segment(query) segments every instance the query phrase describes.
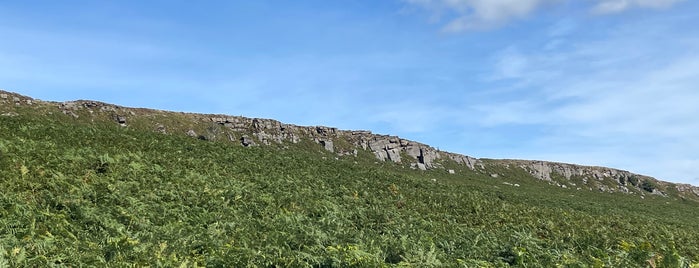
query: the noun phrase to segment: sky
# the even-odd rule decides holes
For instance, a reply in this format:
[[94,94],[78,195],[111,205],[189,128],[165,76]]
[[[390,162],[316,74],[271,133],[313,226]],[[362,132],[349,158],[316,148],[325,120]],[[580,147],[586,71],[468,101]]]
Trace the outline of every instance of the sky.
[[619,168],[669,181],[699,185],[699,1],[681,0],[439,0],[175,1],[26,1],[0,1],[0,88],[44,100],[59,101],[82,99],[98,100],[124,106],[266,118],[299,125],[321,125],[393,135],[429,144],[439,149],[482,158],[510,158],[543,160]]

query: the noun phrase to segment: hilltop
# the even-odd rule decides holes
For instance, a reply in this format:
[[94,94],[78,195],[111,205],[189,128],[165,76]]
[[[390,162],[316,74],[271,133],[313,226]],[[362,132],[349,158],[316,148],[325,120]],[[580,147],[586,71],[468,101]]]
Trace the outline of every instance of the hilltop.
[[432,146],[393,136],[319,126],[298,126],[269,119],[174,112],[128,107],[88,100],[53,102],[1,91],[0,102],[0,227],[0,267],[73,266],[349,267],[381,267],[404,266],[427,267],[687,267],[699,263],[699,202],[699,188],[689,185],[675,184],[617,169],[540,161],[483,159],[439,150]]
[[[242,146],[281,146],[285,143],[314,143],[339,157],[350,156],[357,157],[360,151],[373,155],[379,161],[406,165],[419,170],[455,168],[447,170],[453,174],[458,169],[466,168],[481,173],[488,173],[490,169],[506,169],[508,173],[524,171],[532,177],[565,188],[580,190],[607,192],[619,192],[643,196],[650,194],[699,200],[699,187],[662,181],[652,177],[612,168],[585,166],[544,161],[480,159],[460,154],[441,151],[432,146],[394,136],[376,134],[366,130],[340,130],[334,127],[320,126],[299,126],[280,122],[272,119],[252,118],[224,115],[181,113],[139,108],[131,108],[95,101],[84,100],[61,102],[47,102],[5,91],[0,91],[0,102],[6,105],[26,106],[49,109],[45,112],[60,112],[75,119],[106,120],[122,126],[146,130],[148,129],[165,134],[187,135],[197,139],[238,144]],[[502,176],[496,172],[487,174],[493,177]]]

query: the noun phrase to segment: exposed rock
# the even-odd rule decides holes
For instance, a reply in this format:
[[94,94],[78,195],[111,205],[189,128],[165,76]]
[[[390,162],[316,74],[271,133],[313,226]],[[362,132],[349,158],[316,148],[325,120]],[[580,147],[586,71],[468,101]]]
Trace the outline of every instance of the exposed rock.
[[451,153],[447,153],[450,159],[451,159],[460,164],[466,165],[468,167],[472,170],[475,170],[477,166],[483,167],[482,166],[482,162],[479,160],[475,158],[463,155],[455,154]]
[[[162,134],[167,134],[167,130],[165,126],[162,124],[158,123],[155,128],[156,132],[158,132]],[[195,133],[194,133],[195,135],[197,134]]]
[[667,196],[666,194],[662,192],[657,189],[653,189],[651,193],[651,194],[663,196]]
[[551,181],[551,177],[550,176],[552,171],[549,165],[548,165],[544,162],[535,162],[535,163],[529,166],[531,174],[542,180]]
[[261,143],[265,145],[269,145],[273,142],[278,143],[282,143],[282,137],[278,135],[269,134],[262,130],[262,131],[254,133],[253,134]]
[[627,187],[620,185],[618,187],[619,192],[626,193],[630,193],[630,191]]
[[116,120],[119,124],[124,125],[127,123],[126,117],[122,116],[116,116]]
[[[541,161],[513,160],[498,160],[500,164],[504,165],[515,164],[527,171],[536,178],[546,181],[553,182],[552,176],[555,175],[568,180],[575,178],[580,179],[584,185],[591,185],[601,191],[606,192],[631,192],[629,187],[641,190],[642,185],[641,182],[646,181],[658,182],[653,178],[636,174],[626,171],[609,168],[585,166],[570,164]],[[610,187],[596,184],[602,183],[609,184],[609,180],[625,188],[617,187]],[[684,188],[679,192],[691,192],[690,188]],[[666,195],[659,191],[658,195]],[[699,194],[699,187],[697,191]]]
[[247,136],[242,136],[240,140],[242,145],[246,147],[254,146],[258,145],[252,139]]
[[2,116],[12,117],[20,115],[14,112],[6,112],[8,113],[3,113]]
[[334,145],[332,140],[321,140],[320,143],[325,149],[326,150],[330,152],[334,152]]
[[389,160],[396,163],[400,163],[401,162],[400,151],[399,149],[388,149],[386,151],[388,159]]
[[385,150],[381,150],[379,151],[373,151],[373,152],[377,159],[379,159],[381,161],[386,161],[388,158],[387,152],[383,151]]
[[316,133],[322,135],[320,136],[325,136],[332,135],[336,134],[337,130],[336,128],[333,128],[321,126],[317,126],[316,129]]
[[437,151],[427,148],[420,148],[420,155],[418,159],[421,163],[423,163],[428,167],[432,167],[435,160],[440,158],[442,156]]
[[78,115],[72,111],[67,110],[63,110],[62,112],[67,115],[69,115],[76,119],[79,118],[79,115]]
[[449,169],[448,172],[450,174],[455,174],[455,170],[451,169]]
[[419,147],[417,146],[408,144],[403,147],[406,154],[416,159],[419,159],[421,156],[421,151]]
[[699,196],[699,187],[694,186],[687,184],[677,184],[675,187],[679,192],[688,193],[694,194],[695,196]]
[[[508,169],[521,168],[536,178],[563,187],[569,185],[575,189],[575,183],[561,181],[565,179],[578,181],[582,183],[578,189],[599,190],[609,192],[647,193],[661,195],[670,187],[674,187],[677,191],[695,197],[699,197],[699,187],[688,185],[678,185],[661,182],[649,177],[611,168],[591,167],[541,161],[511,160],[483,160],[463,155],[446,152],[421,143],[387,135],[378,135],[366,130],[346,131],[331,127],[317,126],[300,126],[285,124],[275,120],[237,116],[188,114],[180,113],[193,119],[213,126],[217,132],[212,135],[208,134],[205,138],[211,140],[227,139],[233,142],[239,142],[244,146],[253,146],[257,144],[272,144],[297,143],[303,140],[313,141],[322,145],[324,149],[335,153],[339,156],[348,155],[358,156],[358,150],[366,150],[380,161],[401,162],[410,162],[412,168],[423,170],[442,168],[442,160],[453,161],[470,169],[497,178],[505,175],[485,171],[489,165],[501,165]],[[60,103],[46,102],[57,106],[64,114],[79,118],[78,114],[88,114],[97,115],[101,113],[118,114],[115,120],[120,124],[127,124],[127,115],[136,116],[135,109],[121,107],[100,102],[80,100]],[[8,92],[0,92],[0,103],[30,104],[43,102]],[[658,187],[641,190],[642,182],[652,181]],[[161,133],[167,133],[166,126],[156,123],[155,130]],[[201,137],[192,129],[185,133],[193,137]],[[333,146],[342,140],[342,150]],[[139,109],[139,116],[146,116],[146,109],[142,114]],[[445,170],[451,174],[453,170]]]
[[74,110],[78,109],[79,105],[77,102],[69,101],[71,102],[64,102],[59,104],[59,108],[64,111],[64,113],[68,110]]

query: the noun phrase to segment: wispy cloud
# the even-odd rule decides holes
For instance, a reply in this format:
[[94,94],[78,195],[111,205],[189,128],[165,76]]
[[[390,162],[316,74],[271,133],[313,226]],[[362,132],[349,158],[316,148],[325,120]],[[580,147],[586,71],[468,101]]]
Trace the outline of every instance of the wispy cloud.
[[[496,53],[491,65],[492,80],[515,80],[525,84],[506,94],[512,101],[504,102],[480,103],[475,106],[481,115],[480,124],[486,127],[516,125],[529,125],[548,130],[537,138],[523,141],[521,146],[531,153],[526,157],[620,167],[670,180],[682,179],[695,184],[686,174],[699,174],[699,166],[690,166],[699,160],[699,143],[694,135],[699,132],[699,105],[699,94],[695,85],[699,84],[699,57],[689,52],[699,48],[699,41],[681,34],[670,34],[670,29],[662,27],[643,27],[644,31],[633,30],[641,25],[625,25],[607,31],[597,39],[577,40],[575,47],[559,51],[542,50],[523,44],[509,46]],[[661,35],[666,41],[662,47],[652,45]],[[673,27],[684,24],[682,20],[674,21]]]
[[544,4],[551,2],[555,2],[557,0],[404,0],[410,4],[416,5],[427,9],[438,14],[455,13],[442,30],[449,32],[457,32],[471,30],[481,30],[499,26],[513,19],[522,18],[535,10]]
[[685,0],[598,0],[598,1],[593,8],[593,12],[600,14],[604,14],[617,13],[633,8],[654,8],[652,9],[666,8]]
[[[433,20],[446,20],[441,29],[446,32],[459,32],[475,30],[486,30],[501,26],[513,20],[522,19],[544,7],[562,4],[572,0],[404,0],[407,4],[423,8],[433,13]],[[617,13],[634,8],[648,8],[655,9],[666,8],[685,0],[594,0],[589,8],[594,14],[610,14]]]

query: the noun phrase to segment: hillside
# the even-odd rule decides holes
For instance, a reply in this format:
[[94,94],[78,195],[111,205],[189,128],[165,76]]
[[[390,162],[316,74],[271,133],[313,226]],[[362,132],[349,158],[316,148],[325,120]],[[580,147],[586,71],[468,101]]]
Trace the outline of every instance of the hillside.
[[[165,134],[183,134],[203,140],[232,143],[247,146],[267,145],[282,146],[286,143],[314,143],[339,157],[348,156],[357,156],[360,151],[372,154],[379,161],[408,165],[412,168],[421,170],[434,169],[444,169],[448,166],[458,169],[466,168],[479,173],[487,173],[487,166],[523,171],[535,178],[565,188],[606,192],[620,192],[643,196],[649,194],[671,197],[699,200],[699,187],[685,184],[678,184],[661,181],[651,177],[611,168],[583,166],[578,165],[543,161],[515,160],[482,160],[469,156],[441,151],[428,145],[394,136],[374,134],[370,131],[360,130],[340,130],[336,128],[321,126],[299,126],[282,123],[277,120],[221,115],[190,114],[124,107],[95,101],[45,102],[9,92],[0,91],[0,101],[5,105],[25,106],[49,109],[71,116],[77,121],[86,120],[112,122],[128,128],[156,131]],[[491,173],[495,178],[501,174]]]
[[684,267],[699,263],[699,187],[675,184],[621,170],[541,161],[483,159],[441,151],[425,144],[392,136],[317,126],[297,126],[268,119],[254,119],[234,116],[193,114],[124,107],[95,101],[47,102],[9,92],[0,92],[0,227],[0,266],[120,266],[315,267],[449,266],[454,267]]

